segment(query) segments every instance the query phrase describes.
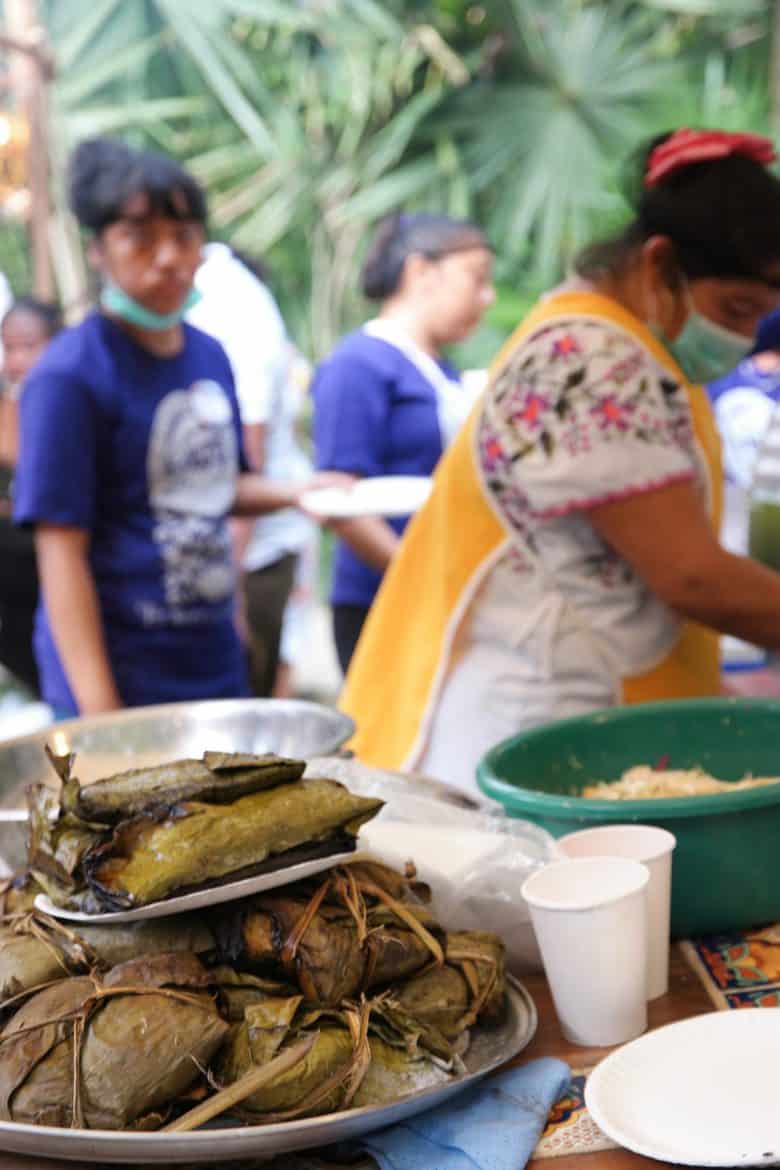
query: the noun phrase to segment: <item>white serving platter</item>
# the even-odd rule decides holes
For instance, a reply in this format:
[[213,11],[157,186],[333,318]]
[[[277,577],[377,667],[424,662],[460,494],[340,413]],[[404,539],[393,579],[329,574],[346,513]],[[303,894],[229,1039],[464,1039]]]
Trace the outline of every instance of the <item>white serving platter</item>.
[[518,1055],[531,1042],[537,1028],[537,1014],[532,999],[523,986],[510,978],[507,990],[507,1007],[503,1020],[495,1026],[481,1025],[472,1030],[472,1043],[464,1058],[466,1072],[445,1084],[404,1097],[388,1105],[363,1107],[313,1118],[261,1126],[218,1126],[183,1134],[69,1129],[0,1122],[0,1150],[99,1165],[118,1163],[146,1165],[209,1162],[221,1166],[228,1161],[251,1158],[267,1158],[304,1149],[317,1149],[335,1142],[354,1139],[429,1109],[452,1097]]
[[643,1036],[607,1056],[590,1075],[584,1097],[591,1116],[607,1136],[633,1152],[665,1162],[698,1167],[757,1167],[780,1163],[780,1122],[777,1103],[777,1071],[780,1048],[780,1007],[713,1012],[665,1026]]
[[368,516],[401,517],[412,515],[425,503],[431,491],[432,481],[428,476],[382,476],[363,478],[346,488],[336,487],[316,489],[303,493],[300,502],[303,508],[314,515],[327,518],[351,518]]
[[289,884],[346,862],[355,860],[357,855],[353,850],[313,859],[266,873],[228,882],[205,889],[174,896],[129,910],[96,914],[89,914],[59,907],[45,894],[37,894],[34,906],[42,912],[58,919],[91,924],[119,924],[172,915],[231,901]]

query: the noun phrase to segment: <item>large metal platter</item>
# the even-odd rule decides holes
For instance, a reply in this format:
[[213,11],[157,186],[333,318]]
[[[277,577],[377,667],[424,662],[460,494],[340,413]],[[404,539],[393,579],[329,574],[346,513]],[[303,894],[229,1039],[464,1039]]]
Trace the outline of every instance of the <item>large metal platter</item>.
[[178,703],[130,709],[61,722],[36,733],[5,741],[0,746],[0,798],[7,807],[23,806],[25,789],[30,783],[55,781],[54,774],[43,749],[48,742],[58,753],[76,752],[77,758],[76,774],[86,782],[130,768],[161,763],[188,756],[201,756],[204,751],[267,752],[307,759],[336,751],[354,732],[354,722],[343,713],[319,704],[295,699],[233,699]]
[[353,1109],[320,1117],[256,1127],[215,1127],[185,1134],[137,1133],[90,1130],[75,1130],[0,1122],[0,1151],[83,1163],[148,1165],[209,1162],[220,1164],[241,1159],[260,1159],[306,1149],[318,1149],[333,1143],[356,1138],[427,1110],[460,1092],[517,1055],[529,1044],[537,1028],[537,1012],[530,996],[523,986],[509,977],[505,1018],[495,1026],[481,1025],[473,1030],[471,1047],[465,1057],[466,1073],[445,1084],[401,1099],[389,1105]]

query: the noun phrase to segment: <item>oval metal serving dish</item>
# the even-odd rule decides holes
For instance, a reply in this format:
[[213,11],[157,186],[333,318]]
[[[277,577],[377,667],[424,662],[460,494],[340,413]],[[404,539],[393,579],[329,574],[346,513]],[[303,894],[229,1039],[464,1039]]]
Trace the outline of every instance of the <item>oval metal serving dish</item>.
[[83,1163],[120,1163],[145,1165],[208,1162],[218,1165],[238,1159],[261,1158],[307,1149],[317,1149],[332,1143],[358,1137],[429,1109],[452,1097],[518,1055],[529,1044],[537,1028],[537,1014],[533,1001],[525,988],[510,976],[507,981],[507,1003],[503,1020],[495,1026],[481,1025],[473,1029],[471,1046],[464,1059],[466,1073],[441,1086],[413,1094],[387,1105],[365,1107],[296,1121],[256,1126],[230,1127],[216,1125],[193,1133],[173,1134],[96,1130],[78,1130],[0,1122],[0,1150]]
[[24,789],[31,783],[53,780],[53,773],[43,750],[47,742],[59,754],[74,752],[78,757],[77,774],[84,783],[128,769],[201,755],[206,751],[273,752],[282,755],[306,758],[335,752],[354,732],[354,722],[341,712],[316,703],[299,700],[243,699],[170,704],[126,710],[61,722],[35,733],[0,743],[0,800],[6,807],[23,804]]

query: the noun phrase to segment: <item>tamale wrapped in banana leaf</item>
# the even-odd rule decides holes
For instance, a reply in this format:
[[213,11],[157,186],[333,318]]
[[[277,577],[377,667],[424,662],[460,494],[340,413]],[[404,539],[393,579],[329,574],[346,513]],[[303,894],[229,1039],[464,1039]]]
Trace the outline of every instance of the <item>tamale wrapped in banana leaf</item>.
[[96,924],[81,923],[73,926],[73,933],[82,943],[86,944],[99,961],[108,968],[142,957],[165,953],[186,952],[200,956],[207,954],[215,949],[213,935],[199,913],[189,913],[137,922],[104,926]]
[[241,1103],[235,1113],[246,1120],[267,1122],[321,1114],[353,1105],[384,1102],[447,1080],[454,1065],[438,1060],[419,1043],[420,1030],[413,1025],[407,1033],[399,1019],[384,1015],[381,1000],[358,1005],[346,1004],[340,1009],[309,1009],[300,996],[270,997],[247,1008],[243,1025],[235,1030],[220,1054],[216,1065],[218,1077],[227,1084],[237,1080],[252,1067],[266,1063],[287,1046],[313,1030],[317,1037],[307,1056],[282,1076]]
[[[255,897],[215,917],[214,930],[223,959],[245,970],[264,972],[296,982],[308,1002],[334,1006],[367,990],[379,988],[423,968],[432,958],[431,939],[441,941],[445,935],[427,907],[418,902],[411,888],[393,872],[379,866],[371,872],[384,883],[381,887],[374,882],[367,889],[368,873],[362,862],[333,871],[318,887],[307,881]],[[387,902],[379,901],[373,890],[385,891]],[[393,894],[414,900],[400,902]],[[399,917],[400,908],[407,918]]]
[[135,816],[159,804],[172,805],[181,801],[196,800],[208,803],[231,803],[243,796],[281,784],[294,782],[303,775],[306,762],[269,754],[256,755],[245,753],[206,752],[201,760],[185,759],[157,766],[128,770],[80,788],[78,795],[78,812],[85,820],[111,823]]
[[103,971],[129,960],[156,954],[185,951],[194,954],[205,954],[214,950],[213,936],[199,915],[191,914],[118,926],[69,925],[34,911],[0,918],[0,1010],[6,1002],[49,982],[82,973]]
[[270,857],[282,858],[298,846],[310,843],[332,844],[334,850],[354,848],[354,839],[361,824],[376,814],[383,805],[379,800],[354,795],[337,782],[311,778],[253,793],[227,805],[212,805],[193,801],[179,803],[169,810],[156,810],[120,824],[106,843],[94,849],[82,859],[86,880],[98,903],[109,910],[141,906],[205,884],[247,876]]
[[208,990],[209,974],[194,956],[180,954],[159,956],[118,966],[101,982],[95,977],[68,978],[38,993],[16,1012],[0,1035],[0,1118],[17,1122],[116,1129],[132,1126],[153,1127],[163,1121],[171,1103],[193,1084],[225,1038],[230,1026],[220,1017]]
[[36,913],[4,917],[0,922],[0,1010],[9,1001],[48,983],[87,971],[94,965],[95,956],[88,945],[64,925]]
[[432,1025],[448,1038],[453,1038],[473,1025],[478,1018],[490,1019],[499,1015],[504,1005],[505,986],[504,947],[499,938],[487,932],[448,932],[446,939],[446,963],[413,976],[392,989],[394,1002],[405,1012],[417,1020]]
[[429,1054],[422,1052],[410,1052],[405,1048],[389,1044],[377,1035],[369,1034],[371,1061],[352,1101],[353,1107],[374,1106],[390,1103],[404,1096],[424,1090],[446,1082],[453,1075]]

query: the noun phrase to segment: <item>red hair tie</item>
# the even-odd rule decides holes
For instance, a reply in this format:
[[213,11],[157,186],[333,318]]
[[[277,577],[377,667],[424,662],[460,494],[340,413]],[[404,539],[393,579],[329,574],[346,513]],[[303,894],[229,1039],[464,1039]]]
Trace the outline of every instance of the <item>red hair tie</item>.
[[681,129],[676,131],[652,151],[648,161],[644,182],[645,187],[653,187],[673,172],[689,164],[741,154],[766,166],[777,157],[773,143],[768,138],[748,133],[734,133],[719,131]]

